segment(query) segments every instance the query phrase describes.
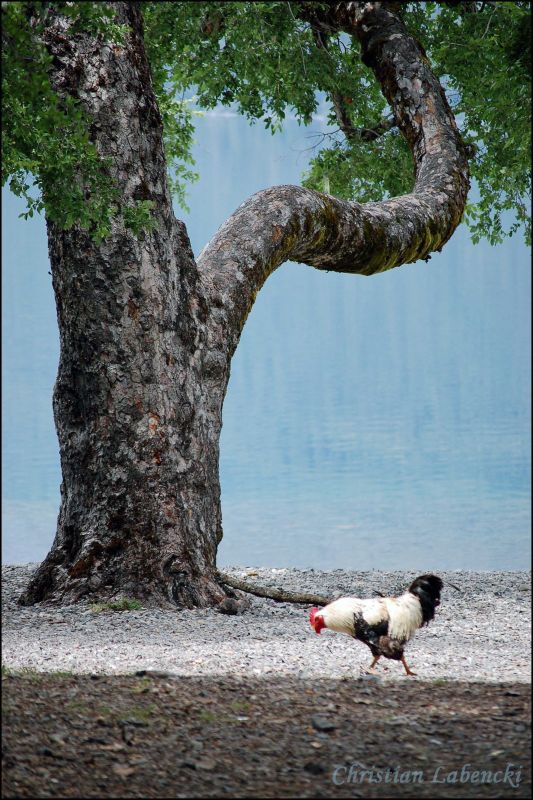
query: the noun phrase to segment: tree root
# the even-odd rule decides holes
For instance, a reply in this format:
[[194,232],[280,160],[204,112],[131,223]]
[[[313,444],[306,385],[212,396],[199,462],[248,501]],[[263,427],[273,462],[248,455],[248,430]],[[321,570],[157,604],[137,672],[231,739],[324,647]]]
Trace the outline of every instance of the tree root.
[[282,602],[298,604],[310,604],[320,606],[324,606],[331,602],[332,598],[327,598],[323,596],[309,593],[295,593],[286,591],[282,589],[260,587],[239,579],[232,577],[225,573],[218,572],[218,577],[220,582],[232,588],[260,597],[271,599],[277,602]]

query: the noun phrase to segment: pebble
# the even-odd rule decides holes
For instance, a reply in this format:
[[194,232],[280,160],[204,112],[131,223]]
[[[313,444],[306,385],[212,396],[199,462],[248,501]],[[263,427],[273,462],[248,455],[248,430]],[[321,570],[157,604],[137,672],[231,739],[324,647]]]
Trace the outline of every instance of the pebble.
[[[402,664],[381,659],[376,676],[363,673],[372,659],[368,648],[348,637],[325,630],[317,637],[308,622],[308,608],[247,595],[246,607],[236,615],[221,614],[215,609],[188,611],[150,609],[94,614],[86,603],[60,607],[41,605],[20,608],[16,602],[37,565],[2,566],[3,663],[7,668],[84,673],[94,676],[106,673],[137,673],[139,677],[165,673],[169,679],[177,675],[201,675],[292,676],[356,680],[355,691],[363,694],[366,686],[395,681],[417,681],[405,676]],[[445,585],[441,605],[432,624],[419,630],[406,649],[407,661],[421,680],[501,681],[530,683],[530,639],[529,572],[436,572],[460,588],[459,592]],[[338,596],[374,597],[376,590],[390,596],[403,591],[419,573],[433,571],[430,566],[416,572],[361,572],[345,570],[326,571],[236,566],[222,568],[226,572],[259,585]]]
[[314,715],[311,720],[313,728],[318,731],[323,732],[330,732],[336,729],[337,725],[334,721],[326,717],[319,715]]

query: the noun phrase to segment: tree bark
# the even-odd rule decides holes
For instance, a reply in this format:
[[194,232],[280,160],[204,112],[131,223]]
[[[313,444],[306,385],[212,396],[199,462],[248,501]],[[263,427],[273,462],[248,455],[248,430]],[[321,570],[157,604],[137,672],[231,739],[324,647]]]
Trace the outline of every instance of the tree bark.
[[52,548],[20,602],[56,601],[71,602],[85,596],[104,598],[120,593],[152,602],[191,607],[218,603],[225,595],[216,573],[216,549],[222,535],[218,468],[222,405],[228,381],[231,358],[256,295],[270,273],[289,258],[321,269],[368,275],[423,258],[444,245],[461,220],[469,184],[467,162],[463,146],[445,96],[419,44],[409,35],[395,11],[398,3],[334,3],[313,20],[328,30],[343,30],[359,38],[363,60],[373,69],[413,152],[416,182],[410,195],[361,206],[296,186],[275,187],[252,196],[226,221],[195,263],[184,225],[174,218],[167,186],[161,124],[142,41],[142,20],[136,3],[116,3],[118,18],[131,28],[123,48],[85,34],[70,36],[66,19],[53,15],[45,37],[54,59],[52,79],[56,90],[78,97],[92,119],[92,135],[102,156],[111,157],[114,179],[124,205],[141,198],[155,201],[156,230],[137,238],[117,221],[110,236],[98,246],[81,230],[62,231],[48,224],[50,254],[62,350],[53,401],[63,476],[57,534]]

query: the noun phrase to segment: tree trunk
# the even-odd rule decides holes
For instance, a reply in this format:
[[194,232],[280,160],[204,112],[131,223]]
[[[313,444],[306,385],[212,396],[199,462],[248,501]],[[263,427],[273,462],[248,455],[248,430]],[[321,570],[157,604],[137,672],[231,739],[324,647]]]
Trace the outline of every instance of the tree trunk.
[[87,594],[101,599],[119,593],[158,603],[169,602],[188,607],[214,604],[225,597],[216,575],[216,550],[222,534],[218,469],[222,405],[228,381],[230,361],[256,295],[269,274],[288,258],[323,269],[369,274],[423,258],[446,243],[461,219],[468,189],[468,168],[463,146],[443,92],[417,42],[407,32],[394,10],[398,3],[333,3],[321,13],[301,3],[301,14],[323,30],[342,30],[359,37],[363,60],[373,68],[415,157],[415,185],[412,195],[360,206],[295,186],[274,187],[251,197],[227,220],[195,263],[184,226],[174,218],[167,186],[161,127],[142,40],[142,21],[136,3],[116,3],[118,18],[132,29],[124,47],[110,46],[90,35],[71,37],[65,19],[56,16],[47,29],[47,44],[54,57],[53,83],[57,90],[78,97],[93,120],[92,135],[102,155],[111,157],[114,180],[124,206],[138,199],[154,200],[157,229],[138,238],[116,221],[111,235],[98,246],[82,230],[61,231],[49,223],[49,244],[62,350],[53,401],[63,475],[61,507],[55,543],[20,602],[31,603],[46,599],[70,603]]
[[205,350],[202,318],[206,311],[198,297],[196,267],[184,225],[174,219],[167,184],[161,124],[142,42],[142,21],[136,4],[118,4],[119,21],[132,27],[125,47],[109,46],[93,36],[68,37],[68,22],[58,15],[48,27],[45,40],[54,57],[54,86],[80,99],[91,116],[93,136],[102,156],[112,156],[113,177],[124,206],[142,198],[154,201],[157,228],[139,239],[117,222],[110,236],[98,246],[82,230],[63,231],[48,223],[49,248],[60,333],[60,364],[54,391],[54,413],[60,448],[62,473],[61,506],[54,544],[21,601],[29,604],[46,598],[68,603],[88,594],[102,598],[119,593],[160,603],[167,601],[190,607],[211,604],[226,597],[215,575],[216,549],[222,533],[218,469],[222,403],[228,376],[227,368]]

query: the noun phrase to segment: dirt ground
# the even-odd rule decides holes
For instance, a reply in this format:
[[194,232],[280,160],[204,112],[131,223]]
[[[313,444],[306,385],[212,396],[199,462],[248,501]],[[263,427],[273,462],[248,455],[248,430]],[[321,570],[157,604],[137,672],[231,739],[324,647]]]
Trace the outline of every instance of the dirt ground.
[[530,686],[523,684],[479,684],[408,679],[392,682],[364,679],[310,681],[282,678],[187,678],[165,675],[101,676],[30,673],[3,676],[3,797],[71,798],[288,797],[358,797],[521,798],[530,796]]

